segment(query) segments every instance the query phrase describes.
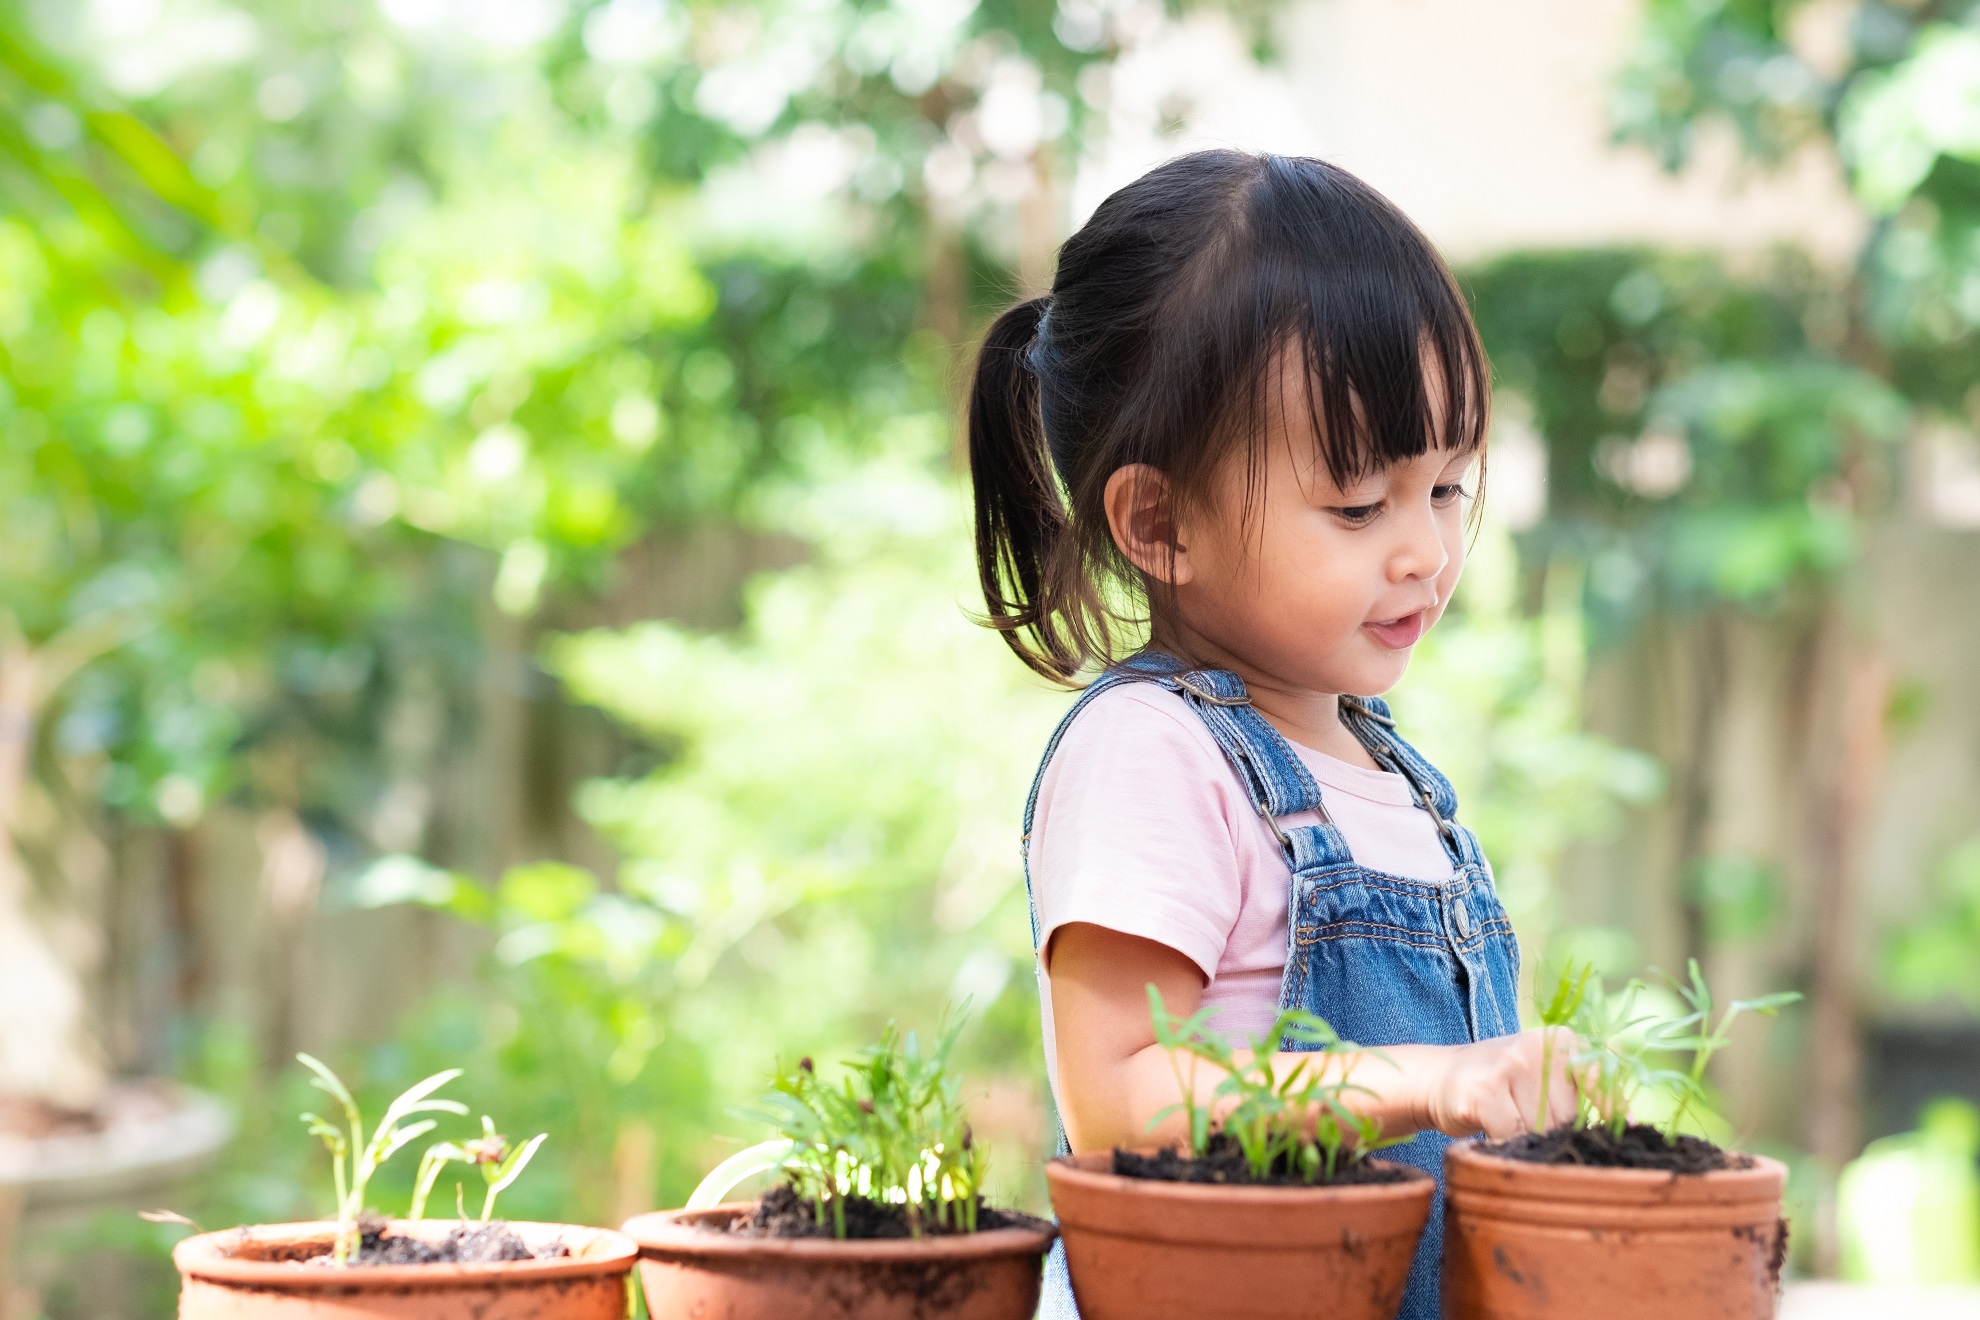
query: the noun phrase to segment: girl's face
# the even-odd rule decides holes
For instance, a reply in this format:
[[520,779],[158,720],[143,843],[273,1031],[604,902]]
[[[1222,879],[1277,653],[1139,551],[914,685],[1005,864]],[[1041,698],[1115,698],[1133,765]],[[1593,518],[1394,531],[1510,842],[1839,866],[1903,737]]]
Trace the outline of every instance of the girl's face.
[[[1187,507],[1168,528],[1156,502],[1133,518],[1134,499],[1121,501],[1126,518],[1114,517],[1116,535],[1139,532],[1143,554],[1124,543],[1132,559],[1173,583],[1173,597],[1158,616],[1158,632],[1204,662],[1237,669],[1251,681],[1289,692],[1374,695],[1391,689],[1406,670],[1414,645],[1442,615],[1459,580],[1465,558],[1466,479],[1478,456],[1475,450],[1432,449],[1343,486],[1332,478],[1320,453],[1303,398],[1294,395],[1271,421],[1262,466],[1262,488],[1254,490],[1246,517],[1246,458],[1239,452],[1223,465],[1209,498]],[[1169,567],[1163,540],[1174,543],[1173,571]],[[1163,551],[1149,556],[1150,540]]]

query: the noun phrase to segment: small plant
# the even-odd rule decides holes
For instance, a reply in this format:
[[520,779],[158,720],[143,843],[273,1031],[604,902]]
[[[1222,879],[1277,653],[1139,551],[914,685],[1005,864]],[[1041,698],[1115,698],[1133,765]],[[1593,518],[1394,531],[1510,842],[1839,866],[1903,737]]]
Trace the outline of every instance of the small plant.
[[809,1056],[776,1074],[763,1116],[782,1136],[744,1151],[714,1169],[688,1201],[689,1210],[714,1205],[738,1183],[753,1174],[781,1168],[794,1192],[812,1205],[821,1226],[829,1214],[836,1238],[847,1237],[846,1202],[856,1198],[903,1207],[910,1235],[918,1238],[929,1226],[973,1233],[987,1164],[986,1151],[975,1142],[960,1106],[960,1081],[951,1070],[949,1059],[963,1023],[954,1015],[938,1031],[931,1049],[924,1051],[916,1034],[888,1023],[879,1042],[846,1063],[837,1082],[825,1081]]
[[1636,1001],[1645,986],[1635,979],[1613,994],[1607,991],[1591,963],[1565,965],[1549,998],[1538,1005],[1543,1032],[1543,1075],[1534,1130],[1544,1130],[1557,1031],[1567,1028],[1579,1041],[1570,1061],[1579,1094],[1574,1128],[1605,1128],[1619,1137],[1627,1126],[1633,1102],[1643,1087],[1672,1077],[1651,1067],[1642,1028],[1655,1019],[1636,1011]]
[[[1207,1028],[1214,1009],[1201,1009],[1185,1020],[1169,1014],[1159,991],[1152,983],[1147,988],[1157,1043],[1167,1050],[1182,1098],[1149,1121],[1151,1130],[1178,1112],[1185,1116],[1192,1156],[1205,1158],[1214,1128],[1236,1141],[1253,1176],[1262,1181],[1279,1172],[1291,1172],[1307,1183],[1335,1178],[1376,1151],[1408,1139],[1383,1139],[1380,1123],[1348,1106],[1347,1095],[1368,1090],[1351,1082],[1352,1071],[1367,1052],[1342,1039],[1322,1018],[1299,1010],[1286,1010],[1244,1050]],[[1208,1106],[1197,1098],[1197,1065],[1208,1064],[1223,1074]],[[1287,1069],[1278,1052],[1288,1040],[1327,1053],[1303,1057]],[[1220,1121],[1212,1115],[1218,1099],[1234,1099]]]
[[[1736,1018],[1751,1011],[1771,1016],[1801,997],[1793,991],[1731,1002],[1713,1023],[1714,1000],[1695,959],[1688,961],[1688,983],[1672,985],[1691,1011],[1666,1021],[1636,1008],[1647,985],[1634,978],[1615,993],[1607,992],[1591,964],[1565,965],[1549,998],[1539,1006],[1539,1017],[1548,1035],[1543,1045],[1544,1070],[1536,1130],[1544,1124],[1554,1030],[1566,1027],[1580,1039],[1571,1061],[1580,1093],[1575,1127],[1605,1129],[1619,1138],[1630,1123],[1634,1104],[1645,1090],[1665,1089],[1676,1097],[1675,1108],[1660,1130],[1667,1140],[1674,1140],[1686,1114],[1709,1103],[1703,1077],[1711,1058],[1730,1043],[1730,1026]],[[1690,1051],[1690,1067],[1684,1071],[1657,1065],[1655,1055]]]
[[1537,1006],[1543,1033],[1541,1079],[1534,1130],[1545,1130],[1553,1063],[1558,1031],[1571,1026],[1582,1008],[1594,970],[1593,963],[1584,963],[1578,968],[1572,962],[1566,966],[1549,999]]
[[422,1156],[408,1218],[415,1221],[423,1218],[428,1197],[441,1173],[449,1163],[460,1163],[479,1168],[486,1183],[486,1194],[479,1218],[483,1222],[491,1221],[498,1196],[516,1181],[547,1137],[547,1133],[541,1133],[519,1146],[511,1146],[506,1137],[496,1131],[491,1116],[482,1115],[483,1136],[463,1143],[442,1142],[428,1148]]
[[337,1100],[343,1111],[344,1128],[312,1112],[301,1115],[311,1134],[319,1137],[331,1154],[338,1224],[331,1258],[337,1266],[347,1265],[359,1241],[358,1219],[365,1207],[365,1194],[371,1177],[392,1155],[437,1126],[436,1120],[406,1121],[419,1113],[467,1114],[467,1107],[453,1100],[432,1098],[434,1092],[461,1075],[461,1069],[448,1069],[420,1081],[392,1101],[378,1125],[367,1140],[361,1114],[351,1093],[331,1069],[309,1054],[298,1054],[296,1059],[313,1073],[312,1085]]
[[1680,1123],[1692,1105],[1707,1103],[1703,1076],[1712,1057],[1731,1043],[1730,1028],[1735,1019],[1747,1012],[1775,1016],[1781,1008],[1800,1000],[1799,992],[1783,992],[1728,1003],[1715,1024],[1711,1020],[1714,1002],[1696,959],[1688,960],[1688,984],[1672,984],[1691,1011],[1682,1017],[1659,1025],[1651,1034],[1651,1042],[1656,1049],[1692,1052],[1690,1069],[1677,1075],[1678,1102],[1665,1127],[1666,1138],[1675,1138]]

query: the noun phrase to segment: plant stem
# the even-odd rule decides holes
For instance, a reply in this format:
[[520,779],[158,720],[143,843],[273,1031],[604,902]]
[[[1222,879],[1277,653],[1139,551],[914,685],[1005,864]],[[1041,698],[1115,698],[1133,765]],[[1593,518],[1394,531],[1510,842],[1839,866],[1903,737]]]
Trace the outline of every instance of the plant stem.
[[1533,1127],[1536,1133],[1545,1131],[1551,1075],[1551,1062],[1554,1046],[1553,1027],[1547,1026],[1542,1028],[1542,1065],[1536,1115]]

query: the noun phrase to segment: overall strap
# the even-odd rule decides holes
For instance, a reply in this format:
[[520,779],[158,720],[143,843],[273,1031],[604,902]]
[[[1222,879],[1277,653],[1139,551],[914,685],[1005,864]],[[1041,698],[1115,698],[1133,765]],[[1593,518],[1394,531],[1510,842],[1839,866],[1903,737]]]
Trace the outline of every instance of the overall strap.
[[1417,795],[1420,806],[1433,817],[1446,850],[1455,865],[1484,864],[1482,850],[1472,833],[1455,822],[1458,806],[1455,792],[1448,779],[1398,734],[1388,704],[1379,697],[1355,697],[1344,695],[1338,698],[1342,720],[1382,768],[1403,777]]

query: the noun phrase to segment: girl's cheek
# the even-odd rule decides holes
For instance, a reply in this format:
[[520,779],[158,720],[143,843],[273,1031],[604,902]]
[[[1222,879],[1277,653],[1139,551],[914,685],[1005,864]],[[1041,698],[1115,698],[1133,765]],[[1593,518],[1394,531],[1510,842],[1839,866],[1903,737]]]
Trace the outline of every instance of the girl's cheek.
[[1448,605],[1460,580],[1466,561],[1467,541],[1461,524],[1454,529],[1457,534],[1445,537],[1447,562],[1437,581],[1440,608]]

